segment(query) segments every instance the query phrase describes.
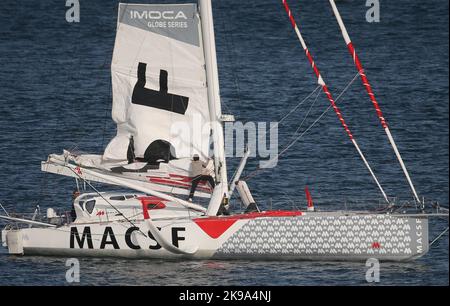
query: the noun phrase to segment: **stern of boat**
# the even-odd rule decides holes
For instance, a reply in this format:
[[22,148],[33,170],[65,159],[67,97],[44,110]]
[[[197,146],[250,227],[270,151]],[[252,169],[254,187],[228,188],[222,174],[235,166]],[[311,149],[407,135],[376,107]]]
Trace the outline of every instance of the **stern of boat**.
[[17,230],[6,228],[1,231],[1,240],[2,246],[8,249],[8,253],[12,255],[24,255],[23,240],[23,232],[19,229]]

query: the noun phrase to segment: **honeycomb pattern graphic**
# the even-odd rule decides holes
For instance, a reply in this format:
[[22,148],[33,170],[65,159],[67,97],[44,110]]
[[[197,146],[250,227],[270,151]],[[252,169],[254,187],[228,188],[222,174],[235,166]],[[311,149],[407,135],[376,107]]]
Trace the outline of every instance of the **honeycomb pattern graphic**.
[[415,225],[414,219],[388,216],[390,215],[357,215],[347,216],[343,215],[314,217],[308,216],[277,218],[260,218],[251,220],[235,233],[222,245],[217,254],[228,255],[254,254],[259,255],[275,255],[334,256],[338,255],[345,256],[374,256],[378,255],[403,256],[412,255],[415,243],[412,238],[412,229]]

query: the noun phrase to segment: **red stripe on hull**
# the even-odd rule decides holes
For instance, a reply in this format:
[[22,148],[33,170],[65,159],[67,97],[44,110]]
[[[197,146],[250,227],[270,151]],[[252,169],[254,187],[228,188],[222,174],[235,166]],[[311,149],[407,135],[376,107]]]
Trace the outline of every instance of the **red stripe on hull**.
[[219,238],[222,234],[230,228],[237,220],[233,220],[227,219],[223,220],[217,219],[210,220],[206,219],[197,219],[193,221],[207,234],[212,238],[215,239]]
[[217,239],[231,227],[236,221],[246,219],[253,219],[267,217],[290,217],[301,216],[303,212],[297,211],[269,211],[267,212],[258,212],[238,215],[218,217],[211,217],[194,219],[193,221],[207,234],[213,239]]

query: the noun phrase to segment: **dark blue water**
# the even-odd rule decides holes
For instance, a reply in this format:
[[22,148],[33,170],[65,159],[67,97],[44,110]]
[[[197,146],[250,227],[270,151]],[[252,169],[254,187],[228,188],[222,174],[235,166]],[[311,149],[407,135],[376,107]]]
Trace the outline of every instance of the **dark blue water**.
[[[65,1],[2,1],[0,16],[0,201],[11,211],[32,211],[37,203],[44,209],[51,206],[65,209],[69,203],[73,180],[40,172],[40,162],[50,153],[61,152],[63,148],[77,148],[83,152],[100,153],[115,133],[115,126],[110,118],[111,106],[110,64],[114,44],[117,10],[117,1],[81,1],[81,23],[72,25],[65,21]],[[401,152],[420,195],[448,207],[449,184],[448,59],[448,0],[402,1],[381,1],[381,23],[366,23],[364,1],[338,1],[338,5]],[[236,0],[216,1],[214,7],[217,46],[223,108],[243,121],[277,121],[315,88],[315,79],[279,0],[240,1]],[[268,208],[267,200],[273,197],[273,207],[290,209],[292,200],[297,206],[304,204],[303,187],[308,184],[316,202],[323,209],[343,208],[345,203],[352,208],[374,208],[364,200],[379,198],[378,191],[334,114],[330,112],[281,159],[277,168],[262,173],[248,182],[262,208]],[[360,263],[270,262],[240,262],[194,261],[178,262],[81,259],[81,284],[199,285],[365,285],[365,265]],[[312,53],[335,97],[357,73],[346,48],[327,0],[291,0],[291,5]],[[409,188],[361,83],[357,80],[339,103],[346,120],[389,195],[403,200],[412,198]],[[444,236],[425,257],[410,263],[383,263],[381,267],[381,285],[448,285],[448,236]],[[3,251],[0,255],[0,284],[16,285],[65,284],[65,258],[9,257]],[[280,148],[286,143],[301,121],[308,107],[303,107],[279,126]],[[306,124],[311,123],[329,104],[322,95]],[[430,225],[432,237],[447,226],[448,222],[433,218]],[[239,159],[230,159],[230,173]],[[249,171],[255,168],[257,161],[252,159],[248,167]]]

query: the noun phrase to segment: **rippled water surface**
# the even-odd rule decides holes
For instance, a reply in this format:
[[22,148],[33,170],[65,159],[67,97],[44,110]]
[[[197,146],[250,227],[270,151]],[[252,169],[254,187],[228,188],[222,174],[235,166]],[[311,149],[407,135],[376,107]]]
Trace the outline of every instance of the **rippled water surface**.
[[[63,209],[69,204],[73,180],[41,173],[40,162],[50,153],[61,152],[63,148],[75,148],[85,152],[100,153],[115,133],[115,126],[110,118],[111,106],[110,64],[114,41],[117,11],[117,1],[81,1],[81,23],[69,25],[65,20],[65,1],[6,1],[0,4],[0,200],[10,211],[32,211],[37,203],[44,209],[51,206]],[[381,1],[381,23],[366,23],[364,1],[336,1],[416,186],[422,196],[448,207],[448,152],[448,0],[414,1]],[[234,0],[214,0],[214,11],[223,108],[243,121],[277,121],[315,88],[315,79],[279,0],[242,1]],[[263,209],[271,197],[274,208],[287,208],[304,203],[303,187],[308,185],[318,206],[323,209],[343,208],[345,203],[356,208],[374,208],[365,201],[379,197],[377,189],[333,113],[329,112],[306,136],[286,153],[274,170],[263,172],[248,182]],[[129,261],[114,259],[81,259],[81,284],[169,285],[365,285],[365,265],[360,263],[274,262],[242,261]],[[291,0],[291,5],[317,63],[335,97],[356,74],[327,0]],[[339,102],[347,121],[389,195],[410,200],[411,193],[364,89],[358,79]],[[408,263],[381,263],[381,284],[410,285],[448,285],[448,236],[444,236],[422,259]],[[42,285],[65,284],[65,258],[11,257],[2,249],[0,256],[0,285]],[[308,108],[302,107],[281,124],[279,130],[279,146],[283,147],[297,128]],[[325,97],[321,96],[305,125],[310,124],[328,106]],[[434,218],[429,224],[432,238],[449,224]],[[231,173],[239,159],[229,159]],[[257,164],[255,158],[247,165],[250,172]]]

